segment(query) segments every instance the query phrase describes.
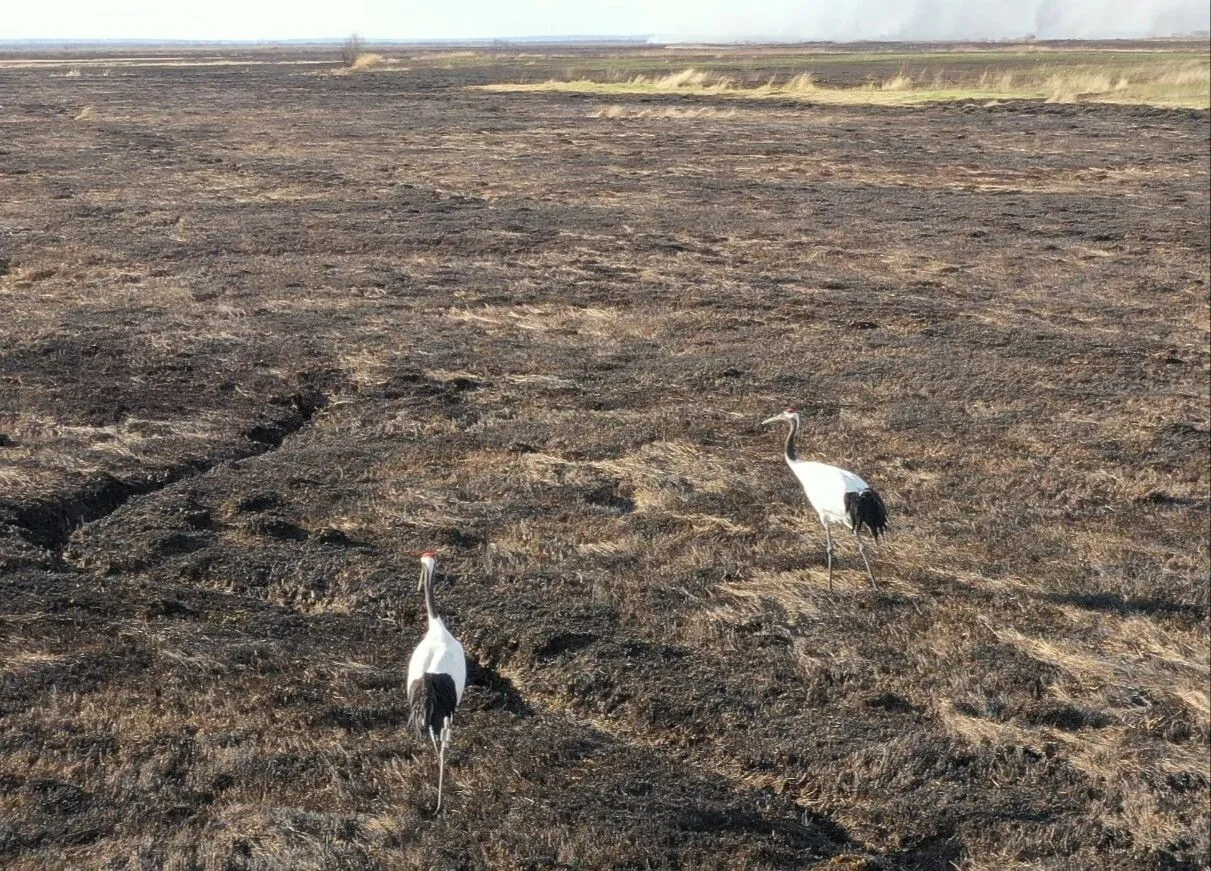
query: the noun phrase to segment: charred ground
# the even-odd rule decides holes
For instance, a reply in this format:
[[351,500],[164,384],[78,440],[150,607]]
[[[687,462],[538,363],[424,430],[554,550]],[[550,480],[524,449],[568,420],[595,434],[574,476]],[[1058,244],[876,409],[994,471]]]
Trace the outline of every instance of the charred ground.
[[[407,70],[336,76],[314,57],[247,54],[213,66],[88,57],[0,63],[0,863],[16,868],[743,867],[1204,868],[1208,849],[1208,112],[1025,103],[887,109],[763,101],[483,93],[464,86],[617,61],[614,57],[419,52]],[[836,595],[824,589],[823,541],[760,419],[791,403],[806,410],[803,451],[855,469],[884,492],[895,533],[878,551],[882,589],[869,591],[857,552],[842,541]],[[441,604],[473,660],[441,820],[432,820],[433,757],[406,732],[403,673],[422,624],[412,551],[442,551]],[[627,56],[628,70],[684,63],[645,49]],[[765,76],[760,52],[717,60]]]

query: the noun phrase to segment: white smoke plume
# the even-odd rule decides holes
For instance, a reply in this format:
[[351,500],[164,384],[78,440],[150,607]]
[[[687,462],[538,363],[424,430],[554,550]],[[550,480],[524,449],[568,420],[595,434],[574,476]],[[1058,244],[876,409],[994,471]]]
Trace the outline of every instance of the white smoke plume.
[[665,36],[674,39],[828,41],[876,40],[968,40],[1019,39],[1030,35],[1040,39],[1112,39],[1204,34],[1211,29],[1211,4],[1204,0],[1039,0],[1007,3],[996,0],[831,0],[768,0],[752,3],[742,12],[725,0],[706,0],[698,5],[694,23],[683,22]]

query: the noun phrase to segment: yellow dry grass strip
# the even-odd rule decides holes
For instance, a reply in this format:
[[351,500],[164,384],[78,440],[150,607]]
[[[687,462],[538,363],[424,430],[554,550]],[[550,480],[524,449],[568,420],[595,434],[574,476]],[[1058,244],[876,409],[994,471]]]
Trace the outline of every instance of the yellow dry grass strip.
[[663,490],[668,481],[678,478],[693,482],[696,489],[709,492],[722,492],[730,489],[740,472],[733,464],[704,453],[698,446],[683,440],[671,440],[646,444],[637,451],[617,459],[593,462],[596,468],[636,483]]
[[988,744],[999,747],[1004,746],[1014,746],[1023,747],[1039,753],[1045,751],[1046,737],[1041,730],[1026,729],[1011,723],[998,722],[960,712],[952,702],[946,701],[939,709],[940,720],[951,733],[973,745]]
[[[387,520],[397,524],[399,516],[407,517],[408,525],[418,530],[456,528],[470,521],[476,514],[475,505],[450,495],[449,488],[439,481],[428,487],[417,477],[402,469],[397,477],[383,477],[388,482],[364,504],[359,514],[363,519],[360,527],[369,530],[379,528]],[[422,429],[423,434],[432,435]]]
[[735,109],[721,109],[717,107],[705,106],[690,108],[679,107],[643,108],[630,107],[619,104],[613,104],[590,113],[590,117],[609,120],[628,119],[647,120],[651,119],[664,120],[713,120],[738,117]]
[[15,678],[25,672],[60,663],[69,659],[69,655],[49,653],[44,651],[17,651],[5,654],[1,659],[0,674],[10,678]]
[[708,534],[714,532],[725,532],[731,534],[740,534],[752,532],[752,528],[746,525],[737,523],[727,518],[705,513],[684,513],[673,511],[665,511],[667,517],[686,523],[695,534]]
[[[495,481],[497,487],[510,481],[559,488],[580,488],[586,491],[612,486],[632,502],[635,512],[655,514],[685,525],[690,533],[706,535],[739,535],[753,532],[749,526],[721,514],[686,509],[694,493],[729,491],[740,473],[730,458],[709,455],[687,441],[652,442],[621,458],[601,460],[574,460],[539,451],[518,454],[507,450],[491,449],[469,453],[446,472],[469,482]],[[339,517],[325,516],[321,522],[361,535],[372,535],[386,526],[398,525],[401,517],[416,532],[464,523],[469,517],[469,505],[449,496],[449,474],[425,487],[416,468],[389,461],[378,466],[373,476],[376,486],[357,500],[343,505]],[[384,432],[406,434],[414,438],[442,438],[458,430],[458,424],[442,417],[415,417],[405,410],[382,426]],[[508,545],[500,535],[493,538],[498,547],[525,552],[533,551],[539,530],[515,529],[525,539]],[[595,547],[614,548],[593,543],[616,536],[618,529],[598,534],[588,529],[581,543],[567,541],[569,547],[591,550]],[[544,415],[544,424],[555,429],[564,419],[584,420],[582,412],[554,409]],[[601,419],[616,423],[648,418],[641,412],[600,412]],[[440,380],[475,375],[462,370],[431,370],[427,374]],[[490,417],[477,422],[476,427],[490,429],[494,420]]]
[[823,104],[903,106],[970,100],[993,103],[1003,100],[1033,100],[1057,103],[1088,102],[1130,103],[1202,109],[1211,108],[1211,65],[1201,60],[1167,61],[1150,58],[1137,63],[1113,65],[1039,63],[1030,69],[958,82],[947,81],[940,71],[930,82],[917,82],[904,73],[859,87],[823,87],[807,71],[780,83],[772,81],[757,87],[742,85],[726,76],[692,68],[659,77],[638,76],[626,81],[554,80],[538,83],[500,83],[476,86],[489,91],[558,91],[606,95],[627,94],[670,94],[753,99],[800,99]]
[[580,543],[575,546],[575,551],[582,555],[607,559],[634,552],[640,543],[638,537],[633,535],[628,536],[624,535],[603,540]]
[[[766,613],[769,606],[781,609],[790,625],[820,618],[822,610],[818,602],[827,601],[836,596],[862,594],[870,591],[869,579],[856,552],[843,551],[835,562],[832,590],[829,586],[827,569],[821,558],[819,565],[786,571],[761,571],[740,580],[726,581],[711,589],[708,599],[684,620],[686,638],[718,638]],[[908,600],[920,599],[921,589],[877,569],[880,589],[885,594],[892,591]],[[816,660],[805,654],[799,657],[805,669],[810,669]]]
[[337,366],[346,373],[356,385],[363,389],[381,385],[387,381],[392,370],[398,361],[398,355],[390,350],[381,348],[361,348],[356,347],[342,350],[337,359]]
[[[861,184],[876,186],[992,192],[1015,192],[1069,194],[1104,194],[1108,191],[1132,191],[1154,182],[1183,177],[1183,171],[1170,166],[1140,165],[1116,169],[1091,168],[1079,170],[1038,167],[1029,171],[1015,170],[1005,167],[977,167],[940,165],[912,173],[906,173],[869,161],[844,163],[824,158],[791,157],[777,162],[727,167],[728,173],[744,178],[767,180],[772,177],[790,178],[806,182]],[[1118,256],[1113,252],[1105,252],[1104,256]],[[911,260],[915,252],[905,252]]]
[[432,380],[442,384],[462,380],[467,380],[474,381],[482,377],[482,374],[463,369],[456,370],[442,369],[429,369],[424,371],[424,375]]
[[722,626],[743,623],[763,613],[766,602],[771,603],[782,609],[793,622],[819,618],[820,608],[806,595],[820,592],[824,586],[813,572],[805,570],[779,572],[761,572],[741,581],[726,581],[717,586],[710,595],[716,602],[703,609],[697,617],[707,623]]
[[1211,721],[1211,692],[1201,687],[1187,687],[1172,689],[1172,695],[1185,705],[1189,709],[1193,711],[1203,724]]
[[15,435],[27,450],[47,444],[68,442],[103,449],[116,443],[128,447],[168,438],[192,440],[202,440],[214,437],[221,429],[224,422],[217,413],[208,413],[197,417],[181,419],[163,419],[128,417],[118,423],[101,426],[67,425],[47,416],[29,415],[18,415],[6,430]]
[[1110,781],[1137,778],[1154,769],[1167,773],[1196,772],[1211,778],[1211,764],[1202,745],[1196,741],[1181,745],[1164,742],[1163,753],[1158,755],[1157,748],[1141,743],[1129,727],[1118,725],[1072,732],[1049,726],[1027,728],[1008,722],[1001,722],[962,713],[950,702],[945,702],[938,710],[941,721],[951,733],[974,745],[984,743],[998,747],[1023,747],[1038,753],[1046,753],[1061,749],[1071,764],[1093,778]]
[[1211,766],[1204,743],[1193,741],[1178,746],[1168,742],[1143,742],[1127,727],[1117,726],[1071,732],[1049,727],[1026,729],[1010,723],[996,722],[963,714],[947,702],[939,711],[941,721],[952,734],[973,745],[985,744],[995,747],[1020,747],[1063,759],[1097,783],[1120,784],[1124,798],[1119,806],[1106,809],[1108,821],[1124,827],[1138,844],[1159,848],[1172,843],[1186,833],[1183,824],[1162,806],[1163,799],[1148,784],[1169,775],[1193,775],[1205,781],[1211,777]]
[[1047,871],[1055,866],[1051,863],[1042,861],[1026,861],[1019,858],[1016,854],[1016,848],[1009,847],[995,852],[974,854],[970,853],[956,863],[951,863],[955,871]]
[[[1191,645],[1175,645],[1157,637],[1158,627],[1150,626],[1141,631],[1148,621],[1135,618],[1127,629],[1119,631],[1118,638],[1111,637],[1104,648],[1095,653],[1065,641],[1032,637],[1011,628],[993,629],[998,640],[1016,647],[1041,662],[1058,667],[1090,691],[1106,686],[1134,687],[1142,685],[1152,691],[1169,696],[1193,713],[1204,730],[1211,727],[1211,665],[1207,651]],[[1128,638],[1144,641],[1132,649],[1128,647]]]
[[53,491],[57,485],[66,482],[71,473],[92,471],[92,467],[86,465],[73,468],[71,463],[65,461],[60,468],[50,469],[34,466],[29,468],[17,466],[0,467],[0,488],[9,493],[42,493]]
[[522,305],[518,306],[485,306],[477,308],[448,308],[444,316],[453,321],[499,328],[510,327],[530,332],[543,333],[574,329],[583,334],[605,338],[618,332],[612,327],[619,318],[618,310],[610,309],[547,305]]
[[[669,492],[670,486],[680,482],[693,482],[693,488],[701,492],[722,492],[731,488],[739,471],[731,464],[701,451],[697,445],[681,440],[647,443],[634,452],[619,458],[593,461],[573,461],[557,456],[538,452],[524,455],[521,459],[528,466],[533,477],[543,481],[564,480],[567,472],[553,473],[554,469],[582,466],[612,475],[634,486],[636,506],[662,509],[677,503],[676,494]],[[745,528],[721,518],[708,522],[717,526],[730,524],[739,529]],[[689,515],[705,519],[709,515]]]
[[381,66],[389,61],[380,54],[371,52],[363,52],[357,56],[350,68],[355,71],[359,71]]
[[44,494],[69,483],[73,477],[113,470],[115,459],[121,465],[155,462],[156,458],[177,459],[185,442],[194,446],[187,451],[201,453],[230,426],[219,414],[205,414],[185,420],[129,418],[117,424],[98,426],[67,425],[49,417],[33,415],[17,415],[0,419],[17,444],[5,450],[5,464],[0,467],[0,487],[9,493]]
[[512,373],[502,376],[504,380],[514,384],[525,385],[536,385],[544,387],[560,389],[576,387],[576,383],[571,379],[540,373]]

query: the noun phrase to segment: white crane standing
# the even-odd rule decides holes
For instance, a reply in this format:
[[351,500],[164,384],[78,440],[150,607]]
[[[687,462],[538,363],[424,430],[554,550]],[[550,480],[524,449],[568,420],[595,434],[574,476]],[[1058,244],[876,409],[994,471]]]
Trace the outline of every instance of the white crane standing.
[[785,445],[785,460],[801,484],[809,502],[816,511],[826,532],[829,589],[832,590],[832,568],[834,548],[831,530],[832,524],[840,524],[852,531],[865,564],[872,586],[877,588],[873,571],[860,534],[863,525],[876,540],[886,531],[888,523],[887,510],[879,494],[862,479],[852,472],[828,464],[800,460],[796,454],[795,441],[800,425],[800,415],[795,409],[787,409],[781,413],[763,421],[763,426],[787,420],[790,426]]
[[436,566],[435,554],[427,550],[420,555],[421,569],[418,588],[424,590],[428,624],[427,632],[413,652],[408,669],[407,690],[410,709],[409,722],[418,736],[423,736],[426,730],[438,755],[439,767],[438,795],[435,813],[441,810],[445,755],[450,740],[453,715],[463,693],[466,680],[466,661],[463,646],[447,629],[435,609],[432,587]]

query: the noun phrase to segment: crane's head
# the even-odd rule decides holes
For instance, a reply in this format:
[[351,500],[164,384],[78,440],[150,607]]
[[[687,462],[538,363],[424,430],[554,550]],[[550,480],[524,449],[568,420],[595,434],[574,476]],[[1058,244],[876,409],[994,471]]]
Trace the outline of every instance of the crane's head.
[[418,591],[424,588],[426,582],[431,580],[436,568],[436,554],[432,551],[425,551],[420,554],[421,569],[417,587]]
[[783,421],[799,422],[799,412],[792,408],[787,408],[782,412],[762,421],[762,425],[768,425]]

